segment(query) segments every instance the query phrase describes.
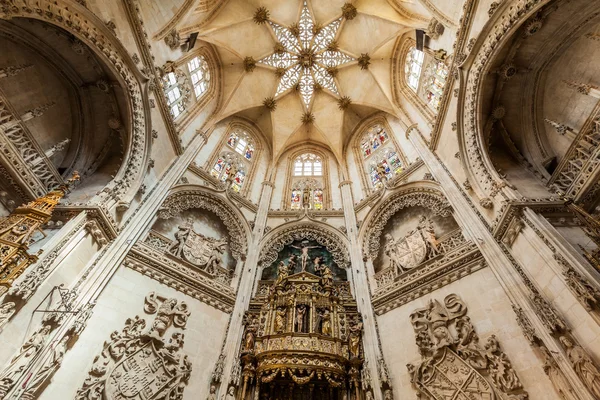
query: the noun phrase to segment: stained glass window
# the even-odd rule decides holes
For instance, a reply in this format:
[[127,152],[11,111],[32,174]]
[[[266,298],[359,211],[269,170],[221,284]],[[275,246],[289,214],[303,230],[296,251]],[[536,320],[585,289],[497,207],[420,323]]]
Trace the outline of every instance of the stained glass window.
[[405,66],[405,70],[406,78],[408,84],[413,90],[417,91],[419,84],[420,77],[424,58],[424,53],[414,47],[409,51],[407,58]]
[[320,157],[314,154],[310,153],[306,153],[296,158],[294,162],[294,176],[322,176],[322,161]]
[[[308,209],[321,210],[324,208],[324,192],[322,188],[322,184],[320,181],[313,179],[307,179],[301,181],[295,182],[291,191],[290,208],[293,210],[299,210],[306,206]],[[308,204],[304,204],[307,200]]]
[[209,66],[204,57],[198,55],[188,62],[188,68],[192,82],[193,87],[195,95],[197,99],[201,98],[203,94],[207,91],[209,86],[211,77],[210,73]]
[[231,132],[227,141],[227,145],[236,152],[241,155],[247,160],[251,161],[254,153],[255,149],[253,142],[250,136],[244,131],[240,129],[236,129]]
[[240,157],[232,152],[223,152],[218,158],[210,172],[212,176],[221,182],[226,182],[232,168],[235,168],[236,172],[231,183],[231,189],[237,192],[241,191],[246,175],[245,166]]
[[177,76],[174,72],[170,72],[163,76],[163,85],[168,106],[173,117],[176,118],[185,110],[185,103],[183,99],[181,91],[179,87]]
[[385,129],[380,123],[368,129],[364,135],[361,141],[361,147],[362,153],[364,158],[367,158],[377,150],[387,143],[389,139],[388,135]]
[[373,187],[378,188],[382,186],[384,177],[390,180],[397,174],[401,173],[403,169],[403,166],[398,153],[390,149],[386,149],[383,153],[369,164],[369,174]]
[[428,65],[424,73],[424,91],[427,101],[434,109],[438,110],[440,101],[448,74],[448,67],[443,61],[433,60]]

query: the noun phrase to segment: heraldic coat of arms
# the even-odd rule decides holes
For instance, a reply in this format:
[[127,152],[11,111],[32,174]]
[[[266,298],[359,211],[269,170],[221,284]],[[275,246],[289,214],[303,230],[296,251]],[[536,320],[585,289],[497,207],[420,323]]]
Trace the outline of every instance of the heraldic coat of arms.
[[[152,292],[147,296],[144,308],[147,313],[157,315],[151,325],[147,326],[146,321],[138,316],[128,319],[123,330],[112,334],[110,342],[105,342],[103,352],[95,358],[94,363],[82,387],[77,393],[76,400],[181,400],[191,372],[191,364],[186,355],[182,354],[184,335],[178,328],[184,328],[190,315],[185,302],[179,302],[175,299],[166,299]],[[170,327],[175,328],[168,340],[163,337]]]
[[417,388],[424,399],[437,400],[522,400],[528,397],[506,354],[501,351],[497,338],[493,335],[488,338],[484,346],[479,344],[479,338],[467,314],[467,307],[457,295],[451,294],[444,299],[444,306],[438,300],[431,300],[427,307],[415,310],[410,316],[422,360],[418,365],[407,364],[413,385]]

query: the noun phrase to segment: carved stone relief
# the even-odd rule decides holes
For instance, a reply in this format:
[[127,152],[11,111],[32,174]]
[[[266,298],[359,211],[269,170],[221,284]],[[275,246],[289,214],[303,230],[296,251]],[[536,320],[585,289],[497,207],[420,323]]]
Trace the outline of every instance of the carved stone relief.
[[456,294],[449,294],[444,300],[443,306],[438,300],[430,300],[427,307],[415,310],[410,316],[422,360],[418,365],[407,364],[411,377],[411,381],[425,398],[439,400],[451,398],[492,399],[498,395],[502,398],[527,398],[527,393],[523,389],[522,385],[507,356],[502,350],[495,334],[488,337],[483,346],[479,342],[479,338],[467,314],[467,307]]
[[[152,292],[145,297],[144,311],[148,314],[156,314],[154,320],[147,324],[146,320],[138,316],[126,320],[124,330],[113,332],[109,341],[105,342],[103,350],[96,358],[88,376],[76,396],[76,400],[95,400],[101,398],[132,398],[181,400],[190,376],[192,367],[187,355],[183,354],[184,335],[181,331],[186,325],[190,313],[185,302],[172,298],[167,299]],[[171,328],[172,332],[168,340],[164,334]]]

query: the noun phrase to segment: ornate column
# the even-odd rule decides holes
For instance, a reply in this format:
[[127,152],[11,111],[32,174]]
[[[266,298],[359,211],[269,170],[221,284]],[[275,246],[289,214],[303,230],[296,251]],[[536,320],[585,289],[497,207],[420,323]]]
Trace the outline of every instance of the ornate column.
[[347,233],[350,243],[350,255],[352,282],[358,310],[363,316],[364,331],[363,336],[364,356],[367,363],[363,368],[369,368],[369,372],[366,375],[371,377],[371,385],[373,389],[375,400],[383,400],[382,391],[375,389],[380,388],[380,377],[377,370],[379,363],[382,358],[374,312],[371,302],[371,297],[368,280],[368,272],[363,259],[358,237],[358,230],[351,188],[352,181],[345,180],[340,183],[341,194]]
[[[91,313],[90,305],[94,303],[121,265],[127,254],[133,246],[146,232],[154,221],[154,216],[167,196],[171,187],[176,183],[197,154],[206,141],[203,135],[197,135],[190,143],[183,154],[174,161],[159,180],[156,185],[144,198],[137,209],[124,224],[119,235],[103,249],[101,254],[92,264],[88,266],[79,279],[70,290],[72,294],[71,307],[75,310],[81,310],[79,314]],[[55,343],[60,343],[67,337],[71,335],[74,329],[78,329],[80,315],[76,314],[63,314],[57,327],[45,336],[44,342],[37,353],[35,359],[26,365],[6,393],[5,398],[9,398],[18,390],[26,389],[28,382],[37,380],[45,365],[51,364],[54,356],[54,350],[50,344]]]
[[259,245],[265,230],[274,184],[266,180],[262,185],[262,190],[258,209],[255,217],[252,237],[249,243],[246,259],[240,273],[239,282],[234,308],[230,320],[220,360],[223,364],[214,368],[223,370],[222,376],[213,376],[213,384],[218,385],[219,389],[217,393],[218,398],[226,393],[230,384],[238,386],[239,360],[237,356],[243,333],[243,318],[252,296],[252,291],[258,269]]
[[[472,207],[472,203],[460,188],[458,184],[437,156],[431,151],[422,135],[414,125],[407,130],[407,136],[432,174],[439,183],[448,201],[452,205],[456,219],[463,231],[464,237],[474,241],[509,299],[513,304],[513,308],[520,313],[516,321],[523,321],[522,315],[529,324],[531,328],[552,354],[556,354],[555,359],[558,366],[574,389],[580,399],[593,399],[568,361],[561,355],[565,353],[548,329],[549,322],[546,312],[553,313],[552,308],[511,255],[496,241],[488,228],[484,218]],[[542,310],[536,308],[531,299],[532,295],[546,307]]]

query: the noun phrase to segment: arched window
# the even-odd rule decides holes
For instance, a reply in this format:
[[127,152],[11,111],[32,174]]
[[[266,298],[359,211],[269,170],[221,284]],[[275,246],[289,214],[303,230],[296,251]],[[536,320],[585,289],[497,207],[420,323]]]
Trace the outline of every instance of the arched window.
[[209,87],[211,77],[208,63],[203,56],[195,56],[192,60],[188,62],[188,71],[189,71],[196,99],[200,99],[207,91]]
[[305,208],[319,210],[324,209],[324,202],[323,161],[318,155],[311,153],[306,153],[296,157],[293,163],[293,175],[294,179],[291,187],[290,208],[294,210]]
[[424,73],[423,84],[425,97],[428,103],[436,110],[439,108],[440,101],[448,74],[448,67],[444,62],[433,59],[427,66]]
[[369,178],[371,184],[374,188],[378,188],[382,186],[384,178],[388,180],[392,179],[395,175],[401,173],[404,167],[401,156],[397,150],[386,129],[380,122],[370,127],[363,135],[360,140],[361,152]]
[[181,83],[181,81],[186,79],[181,72],[177,70],[166,73],[163,77],[163,87],[169,108],[173,118],[178,118],[185,109],[188,96],[188,91]]
[[320,157],[314,154],[310,153],[299,155],[294,162],[294,176],[322,176],[322,161]]
[[419,86],[420,77],[424,58],[424,52],[417,49],[414,46],[409,52],[406,61],[405,67],[406,79],[409,86],[416,92]]
[[246,177],[250,169],[252,163],[255,150],[254,142],[249,134],[241,128],[235,128],[230,132],[220,153],[210,172],[212,176],[222,182],[231,181],[231,188],[238,193],[242,188]]

